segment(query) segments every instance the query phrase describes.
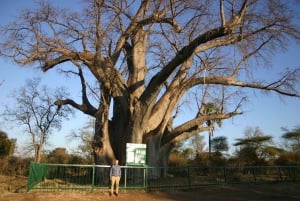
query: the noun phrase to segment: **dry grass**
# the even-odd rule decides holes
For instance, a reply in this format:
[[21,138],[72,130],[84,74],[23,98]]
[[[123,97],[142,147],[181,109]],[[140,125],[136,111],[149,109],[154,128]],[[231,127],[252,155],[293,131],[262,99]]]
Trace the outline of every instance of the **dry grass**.
[[15,193],[26,192],[27,178],[18,176],[11,177],[9,176],[0,175],[0,193],[9,192]]

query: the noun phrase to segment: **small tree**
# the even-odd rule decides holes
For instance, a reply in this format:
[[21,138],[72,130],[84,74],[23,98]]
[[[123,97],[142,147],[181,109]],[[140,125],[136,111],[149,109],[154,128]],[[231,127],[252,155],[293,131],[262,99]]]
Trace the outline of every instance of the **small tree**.
[[70,156],[65,148],[56,148],[49,154],[48,158],[48,162],[52,163],[56,163],[67,164],[69,162],[70,158]]
[[255,165],[265,160],[269,155],[269,151],[272,146],[270,146],[272,142],[272,136],[266,135],[257,127],[255,129],[248,127],[245,131],[245,138],[240,138],[236,139],[237,142],[233,145],[236,146],[240,146],[240,150],[238,152],[238,158],[242,161],[248,165]]
[[229,147],[228,145],[227,138],[223,136],[218,136],[220,137],[214,137],[211,141],[211,146],[213,153],[212,155],[210,152],[210,161],[209,161],[211,165],[220,166],[225,166],[226,164],[226,160],[224,156],[223,158],[223,151],[228,151]]
[[9,164],[10,158],[12,157],[9,157],[13,154],[15,146],[16,140],[17,139],[9,139],[7,134],[4,132],[0,130],[0,162],[1,166],[0,171],[1,174],[5,174],[9,173],[11,168]]
[[229,148],[227,140],[227,137],[223,136],[218,136],[220,137],[215,137],[213,138],[211,143],[212,145],[212,149],[214,152],[220,154],[218,155],[222,155],[222,151],[228,151]]
[[288,131],[287,129],[286,133],[283,134],[282,137],[283,138],[288,141],[291,147],[292,151],[296,152],[300,152],[300,127],[299,127],[291,131]]
[[292,130],[285,128],[282,129],[286,132],[280,136],[287,142],[285,148],[287,150],[286,152],[282,152],[279,157],[275,160],[275,163],[279,165],[299,165],[300,163],[300,126],[299,126]]
[[92,119],[91,119],[83,126],[85,127],[81,128],[78,132],[73,131],[68,138],[70,139],[68,140],[79,140],[79,145],[73,150],[74,154],[78,155],[86,160],[91,163],[93,162],[93,154],[94,154],[92,146],[94,142],[93,135],[94,137],[94,127],[95,121]]
[[47,88],[46,86],[40,87],[40,78],[34,78],[36,79],[27,80],[26,85],[13,93],[13,98],[15,99],[15,103],[11,106],[6,106],[4,113],[6,120],[10,120],[20,125],[25,129],[25,133],[29,134],[31,138],[30,149],[34,151],[34,159],[36,162],[40,162],[44,146],[47,142],[50,135],[54,129],[61,129],[61,124],[63,119],[68,119],[68,115],[72,112],[71,108],[67,106],[58,107],[53,103],[59,98],[66,97],[67,94],[64,89],[60,88],[53,91]]
[[9,139],[6,133],[0,130],[0,158],[3,158],[8,157],[12,155],[14,151],[16,140],[17,139]]

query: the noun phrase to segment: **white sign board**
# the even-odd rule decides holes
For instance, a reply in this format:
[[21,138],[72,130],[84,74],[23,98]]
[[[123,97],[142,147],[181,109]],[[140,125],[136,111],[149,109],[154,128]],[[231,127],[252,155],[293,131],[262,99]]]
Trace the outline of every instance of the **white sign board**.
[[139,144],[131,143],[127,143],[126,146],[126,165],[145,165],[146,163],[146,144]]

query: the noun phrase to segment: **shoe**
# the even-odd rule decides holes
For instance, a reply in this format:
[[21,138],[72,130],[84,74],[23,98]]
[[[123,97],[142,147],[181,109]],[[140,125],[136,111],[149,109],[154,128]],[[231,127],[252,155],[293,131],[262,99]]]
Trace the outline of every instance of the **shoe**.
[[110,191],[109,196],[112,196],[112,193]]

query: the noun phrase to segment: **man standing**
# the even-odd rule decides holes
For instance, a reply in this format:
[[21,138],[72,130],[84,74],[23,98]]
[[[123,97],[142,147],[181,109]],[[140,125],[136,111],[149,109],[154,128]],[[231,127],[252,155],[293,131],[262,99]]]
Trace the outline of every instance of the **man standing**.
[[111,186],[110,197],[113,193],[114,187],[115,184],[116,186],[116,190],[115,195],[118,196],[119,184],[119,183],[121,176],[121,169],[118,163],[118,160],[115,160],[114,164],[112,165],[110,169],[110,174]]

